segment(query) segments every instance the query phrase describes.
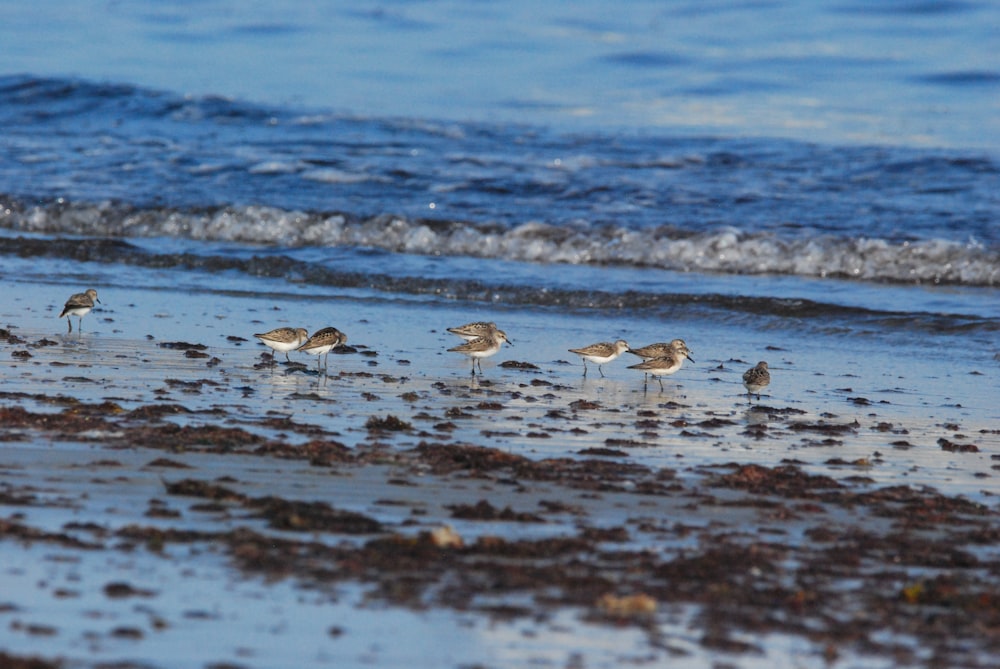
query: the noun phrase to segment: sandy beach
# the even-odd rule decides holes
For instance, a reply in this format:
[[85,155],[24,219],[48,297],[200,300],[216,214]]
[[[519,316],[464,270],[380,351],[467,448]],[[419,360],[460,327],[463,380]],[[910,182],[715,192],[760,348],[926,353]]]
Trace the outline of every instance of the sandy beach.
[[[987,666],[999,649],[997,510],[992,481],[1000,464],[999,436],[971,369],[954,369],[930,387],[919,364],[895,369],[889,356],[863,352],[837,370],[826,365],[823,342],[753,341],[737,331],[684,331],[697,363],[645,389],[627,354],[583,378],[580,359],[565,349],[622,336],[638,344],[665,338],[639,317],[598,323],[578,315],[507,313],[384,301],[348,292],[326,297],[232,294],[202,299],[179,290],[101,290],[102,303],[71,336],[57,318],[62,287],[22,282],[4,310],[0,540],[5,588],[0,599],[0,643],[4,667],[41,667],[522,666]],[[251,334],[282,325],[341,328],[350,338],[319,375],[312,355],[273,360]],[[468,358],[445,351],[459,341],[444,328],[479,318],[498,321],[513,341],[470,378]],[[769,356],[774,380],[760,401],[748,402],[739,378],[759,354]]]

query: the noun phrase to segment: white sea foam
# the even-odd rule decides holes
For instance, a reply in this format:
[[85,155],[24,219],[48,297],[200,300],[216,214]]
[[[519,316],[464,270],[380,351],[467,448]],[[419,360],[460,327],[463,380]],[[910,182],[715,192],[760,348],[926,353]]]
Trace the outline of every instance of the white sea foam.
[[337,184],[344,184],[361,183],[367,181],[377,181],[380,179],[372,175],[360,172],[351,172],[330,168],[318,168],[303,172],[301,176],[305,179],[322,183]]
[[774,274],[819,277],[839,277],[873,281],[932,282],[993,286],[1000,285],[1000,253],[973,240],[964,243],[942,240],[892,242],[884,239],[825,236],[778,237],[772,233],[745,233],[731,226],[696,235],[672,229],[639,230],[612,226],[559,227],[536,221],[512,227],[415,220],[387,214],[360,220],[342,214],[324,215],[260,206],[230,207],[204,212],[183,212],[172,210],[121,210],[109,203],[27,208],[0,217],[0,224],[12,229],[44,233],[134,237],[160,236],[278,246],[360,246],[411,254],[466,256],[544,263],[646,266],[680,271],[731,274]]
[[250,174],[266,175],[275,174],[292,174],[302,169],[303,165],[297,162],[275,161],[265,161],[252,166],[247,169]]

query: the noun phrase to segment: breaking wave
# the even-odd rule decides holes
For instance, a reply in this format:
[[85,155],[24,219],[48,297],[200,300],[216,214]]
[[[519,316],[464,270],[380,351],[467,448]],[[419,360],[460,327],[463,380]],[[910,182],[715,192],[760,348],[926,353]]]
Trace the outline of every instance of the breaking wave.
[[365,218],[343,213],[316,213],[257,206],[181,210],[168,208],[141,208],[119,203],[72,203],[61,200],[41,205],[27,205],[12,198],[0,199],[0,225],[12,231],[94,237],[161,237],[282,247],[354,247],[379,249],[397,253],[482,258],[542,263],[606,265],[661,268],[673,271],[753,275],[767,274],[839,278],[878,282],[956,284],[974,286],[1000,286],[1000,251],[972,240],[962,243],[946,240],[891,241],[874,238],[848,238],[829,235],[780,237],[772,232],[744,232],[730,226],[698,233],[667,226],[639,230],[613,225],[557,226],[534,222],[514,226],[411,218],[387,214]]

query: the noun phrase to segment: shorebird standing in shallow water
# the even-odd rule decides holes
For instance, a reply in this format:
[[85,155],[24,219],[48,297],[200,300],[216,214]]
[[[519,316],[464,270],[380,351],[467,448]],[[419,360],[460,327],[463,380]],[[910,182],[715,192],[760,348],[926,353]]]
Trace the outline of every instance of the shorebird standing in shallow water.
[[[655,347],[668,347],[668,349],[657,349],[657,353],[663,353],[642,362],[628,367],[656,377],[663,391],[662,376],[670,375],[678,371],[681,367],[685,358],[694,363],[691,352],[683,340],[675,339],[669,345],[655,344],[641,349],[649,353]],[[644,390],[646,389],[648,380],[644,378]],[[640,355],[635,349],[630,352]]]
[[602,378],[604,375],[601,366],[605,363],[610,362],[616,359],[624,352],[630,350],[627,342],[623,340],[619,340],[613,343],[607,342],[601,342],[577,349],[569,349],[569,351],[578,355],[584,360],[584,378],[587,374],[587,360],[597,365]]
[[286,361],[290,361],[288,353],[302,345],[309,337],[307,330],[303,328],[280,327],[265,333],[253,334],[263,343],[275,351],[280,352],[284,352],[286,356]]
[[448,351],[462,353],[469,356],[472,360],[472,375],[475,376],[475,370],[478,362],[480,373],[482,375],[481,359],[496,354],[500,349],[503,342],[511,343],[504,332],[500,330],[494,330],[492,334],[475,338],[470,340],[463,344],[448,349]]
[[756,366],[746,371],[743,375],[743,384],[747,390],[748,400],[748,404],[751,400],[751,395],[756,393],[758,402],[760,399],[760,391],[770,383],[770,376],[768,368],[768,363],[765,361],[759,361]]
[[68,328],[68,332],[72,333],[71,316],[76,315],[79,319],[79,324],[78,331],[82,333],[82,317],[87,314],[93,309],[95,302],[100,303],[96,289],[91,288],[82,293],[72,295],[66,302],[59,316],[60,318],[67,317]]
[[323,360],[323,366],[325,369],[328,355],[331,350],[344,344],[347,340],[347,335],[333,327],[328,327],[317,331],[296,349],[317,356],[317,370],[319,373],[320,367],[320,356],[326,356]]

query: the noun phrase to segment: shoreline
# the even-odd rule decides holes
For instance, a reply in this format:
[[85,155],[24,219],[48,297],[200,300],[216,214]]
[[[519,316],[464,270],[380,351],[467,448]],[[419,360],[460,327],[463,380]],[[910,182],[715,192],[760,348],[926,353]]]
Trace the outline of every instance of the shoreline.
[[[685,335],[699,361],[645,393],[622,359],[605,365],[606,378],[582,378],[582,365],[561,345],[582,319],[510,312],[496,316],[515,343],[486,362],[484,378],[470,380],[467,358],[443,351],[458,342],[444,328],[484,314],[424,305],[352,303],[351,316],[330,322],[347,333],[354,352],[330,355],[329,376],[315,376],[313,359],[270,367],[251,333],[301,320],[319,301],[265,310],[244,296],[203,299],[158,292],[155,310],[101,291],[106,307],[84,318],[84,334],[67,337],[35,326],[65,326],[44,308],[27,312],[1,348],[6,368],[0,387],[4,415],[0,552],[19,586],[0,601],[0,640],[13,653],[71,667],[126,660],[150,666],[206,666],[211,660],[261,668],[294,661],[309,666],[392,663],[383,630],[353,625],[354,616],[403,616],[402,635],[419,628],[424,615],[438,616],[434,634],[460,620],[454,657],[426,647],[422,666],[476,662],[515,667],[541,657],[610,667],[634,657],[820,667],[837,659],[923,667],[928,650],[965,667],[997,651],[998,639],[975,630],[1000,618],[996,579],[1000,558],[989,546],[1000,509],[989,491],[1000,435],[986,431],[990,412],[931,394],[869,361],[870,380],[857,364],[844,376],[816,375],[822,351],[776,339],[771,396],[748,407],[738,379],[744,364],[712,355],[703,331]],[[170,657],[167,647],[209,635],[200,657]],[[248,601],[278,597],[282,614],[248,612]],[[19,297],[39,305],[51,286],[33,285]],[[248,630],[260,625],[279,630],[259,644]],[[140,323],[155,324],[160,336],[130,337]],[[623,630],[634,636],[628,649],[609,641]],[[510,637],[489,633],[505,625],[521,631]],[[938,479],[945,494],[924,486]],[[503,365],[531,361],[538,369]],[[89,624],[72,622],[90,610]],[[583,640],[609,637],[593,648]]]

